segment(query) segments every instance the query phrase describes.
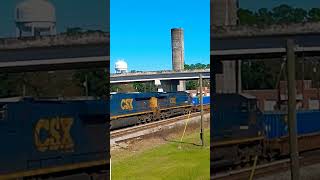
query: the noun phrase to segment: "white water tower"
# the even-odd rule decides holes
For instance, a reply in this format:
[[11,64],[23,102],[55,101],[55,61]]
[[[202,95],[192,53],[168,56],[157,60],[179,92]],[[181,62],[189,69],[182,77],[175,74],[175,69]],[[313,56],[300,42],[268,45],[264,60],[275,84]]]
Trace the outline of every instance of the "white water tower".
[[127,63],[123,60],[118,60],[115,64],[115,70],[117,74],[126,73],[128,72],[128,67]]
[[28,36],[54,35],[56,34],[56,15],[55,8],[52,3],[47,0],[24,0],[17,5],[15,11],[16,34],[17,37]]

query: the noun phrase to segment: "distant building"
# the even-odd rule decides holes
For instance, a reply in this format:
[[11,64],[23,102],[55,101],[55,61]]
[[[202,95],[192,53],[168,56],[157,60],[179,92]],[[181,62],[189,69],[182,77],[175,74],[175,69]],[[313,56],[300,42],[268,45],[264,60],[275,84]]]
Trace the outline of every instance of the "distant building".
[[117,74],[126,73],[128,72],[128,67],[127,63],[123,60],[118,60],[115,64],[115,71]]
[[[288,93],[287,90],[287,81],[280,81],[279,89],[252,90],[244,90],[241,92],[255,96],[258,102],[258,108],[263,111],[287,110]],[[311,110],[316,110],[320,109],[320,89],[312,87],[312,80],[304,80],[303,82],[300,80],[296,80],[296,109]]]
[[31,36],[52,35],[56,35],[56,15],[55,8],[52,3],[47,0],[24,0],[17,5],[15,9],[16,37]]

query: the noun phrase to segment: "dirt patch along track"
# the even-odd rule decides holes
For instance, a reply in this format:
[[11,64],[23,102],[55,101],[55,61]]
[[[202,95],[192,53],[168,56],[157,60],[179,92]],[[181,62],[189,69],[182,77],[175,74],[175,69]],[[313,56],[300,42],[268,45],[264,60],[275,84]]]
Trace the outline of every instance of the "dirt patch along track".
[[[156,128],[157,131],[148,130],[150,131],[140,136],[134,136],[125,140],[118,142],[111,142],[111,156],[121,158],[134,154],[138,154],[146,150],[154,148],[160,145],[165,144],[174,139],[180,139],[184,131],[185,125],[186,120],[182,120],[173,124],[167,125],[164,127],[160,127]],[[195,119],[190,119],[187,126],[185,135],[196,132],[200,132],[200,117],[196,117]],[[204,121],[204,127],[207,128],[211,126],[209,126],[210,120],[210,114],[206,114]]]

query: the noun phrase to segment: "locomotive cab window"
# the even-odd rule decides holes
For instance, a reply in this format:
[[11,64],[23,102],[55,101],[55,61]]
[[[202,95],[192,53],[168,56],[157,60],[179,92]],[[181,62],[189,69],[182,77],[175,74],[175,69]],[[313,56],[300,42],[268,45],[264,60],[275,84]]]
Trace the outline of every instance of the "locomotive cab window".
[[152,98],[148,97],[142,97],[140,98],[135,98],[136,101],[140,101],[149,100]]
[[247,112],[249,107],[247,106],[249,106],[247,102],[242,102],[240,106],[240,111],[243,112]]
[[254,101],[250,101],[252,102],[248,103],[248,108],[250,112],[255,112],[257,109],[257,105]]
[[5,119],[6,112],[7,106],[6,105],[2,106],[0,108],[0,121],[6,120]]

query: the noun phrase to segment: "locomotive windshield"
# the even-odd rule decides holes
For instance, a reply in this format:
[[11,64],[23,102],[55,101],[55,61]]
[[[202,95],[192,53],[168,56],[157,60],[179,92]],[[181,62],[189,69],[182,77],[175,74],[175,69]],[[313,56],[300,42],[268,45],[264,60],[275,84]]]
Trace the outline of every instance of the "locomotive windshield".
[[5,116],[7,107],[7,105],[1,105],[0,110],[0,121],[1,121],[5,120]]

